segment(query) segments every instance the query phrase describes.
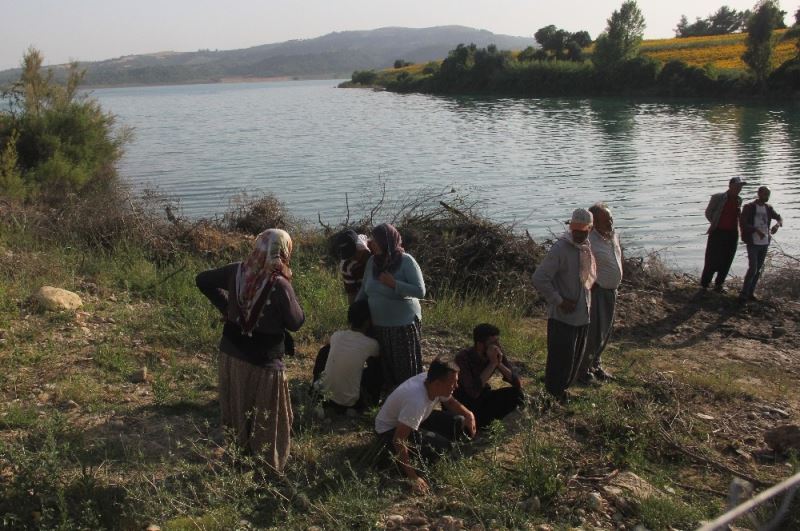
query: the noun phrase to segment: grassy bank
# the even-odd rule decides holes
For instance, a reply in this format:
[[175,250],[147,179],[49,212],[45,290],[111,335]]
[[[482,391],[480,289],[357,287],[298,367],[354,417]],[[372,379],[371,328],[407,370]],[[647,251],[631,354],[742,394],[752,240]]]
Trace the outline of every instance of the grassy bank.
[[[756,81],[741,59],[746,47],[746,33],[725,35],[651,40],[643,40],[638,56],[606,71],[601,71],[588,59],[577,61],[532,59],[529,53],[492,50],[460,45],[442,61],[374,71],[354,72],[351,80],[341,86],[348,87],[373,86],[399,92],[416,92],[446,94],[482,93],[532,96],[603,96],[624,95],[669,97],[673,96],[735,98],[763,97],[766,91]],[[800,88],[797,79],[797,30],[777,30],[773,55],[773,70],[766,88],[772,98],[792,97]],[[587,58],[593,54],[590,46],[582,51]]]
[[[216,399],[216,345],[221,329],[216,314],[192,284],[196,272],[242,256],[248,237],[230,234],[230,251],[209,253],[190,246],[163,254],[139,239],[119,237],[101,244],[55,234],[23,210],[3,209],[0,228],[0,522],[8,529],[140,529],[151,522],[165,529],[300,529],[391,528],[402,518],[405,526],[454,529],[586,528],[617,529],[643,524],[650,529],[688,528],[721,512],[733,472],[764,485],[776,482],[798,468],[796,456],[760,455],[762,430],[797,419],[800,405],[793,392],[800,367],[796,354],[798,311],[788,304],[768,303],[741,312],[724,297],[695,302],[693,289],[671,275],[648,276],[644,267],[622,289],[618,332],[605,359],[618,379],[602,387],[580,389],[569,407],[553,406],[541,389],[545,355],[544,316],[540,306],[497,296],[438,287],[423,307],[424,359],[468,345],[471,327],[482,320],[496,323],[502,330],[504,344],[521,369],[530,398],[529,408],[510,422],[494,426],[477,444],[463,447],[460,458],[443,460],[430,471],[433,494],[415,497],[390,464],[372,461],[372,412],[359,418],[318,419],[305,394],[315,353],[330,333],[344,326],[345,302],[321,232],[296,229],[295,287],[309,319],[297,335],[298,355],[287,361],[295,413],[293,453],[285,478],[261,477],[257,460],[237,455],[220,430]],[[46,312],[30,300],[41,284],[71,289],[83,297],[84,307],[74,312]],[[777,339],[756,325],[770,326],[779,319],[785,334]],[[426,273],[436,269],[432,258],[421,266]]]

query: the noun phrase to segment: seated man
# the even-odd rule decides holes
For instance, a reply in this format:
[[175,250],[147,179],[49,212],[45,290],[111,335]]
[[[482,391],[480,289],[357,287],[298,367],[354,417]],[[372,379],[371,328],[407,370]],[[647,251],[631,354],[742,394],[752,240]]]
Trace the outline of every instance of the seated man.
[[381,373],[378,361],[379,351],[378,341],[366,335],[371,325],[370,310],[367,301],[360,301],[352,304],[348,310],[348,319],[351,329],[337,331],[331,337],[326,360],[326,347],[321,349],[314,367],[314,390],[321,394],[327,400],[326,404],[342,412],[348,408],[358,409],[376,402],[381,388]]
[[[413,491],[424,494],[429,488],[427,483],[412,465],[409,454],[409,448],[413,448],[424,459],[434,459],[440,454],[450,449],[453,443],[466,432],[470,437],[474,436],[476,428],[474,415],[451,395],[458,382],[458,366],[453,362],[442,361],[438,358],[431,363],[427,373],[421,373],[406,380],[388,396],[375,420],[375,428],[378,435],[393,452],[400,467],[412,483]],[[448,411],[434,411],[434,407],[440,402]]]
[[[474,346],[458,353],[455,360],[460,369],[460,384],[454,395],[460,402],[475,414],[479,428],[487,427],[494,419],[501,419],[515,409],[522,406],[524,402],[521,380],[502,351],[499,342],[500,330],[491,324],[480,324],[473,329]],[[489,384],[489,380],[495,372],[499,372],[503,379],[512,385],[493,390]]]

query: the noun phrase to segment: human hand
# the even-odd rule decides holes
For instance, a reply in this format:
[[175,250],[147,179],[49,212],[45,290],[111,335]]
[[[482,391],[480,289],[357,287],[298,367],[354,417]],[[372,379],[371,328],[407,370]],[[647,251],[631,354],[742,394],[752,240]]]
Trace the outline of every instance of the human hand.
[[474,415],[470,411],[469,414],[465,416],[465,428],[470,438],[474,438],[477,430],[476,420]]
[[417,476],[416,478],[410,478],[412,490],[415,494],[424,495],[430,493],[430,488],[426,481],[421,477]]
[[772,228],[770,233],[774,235],[778,230],[780,226],[781,225],[775,224]]
[[572,313],[576,308],[576,301],[564,298],[561,304],[559,304],[559,308],[565,313]]
[[756,234],[761,238],[764,238],[765,236],[764,232],[759,229],[755,229]]
[[492,365],[496,366],[500,364],[502,359],[502,351],[498,345],[490,345],[487,350],[487,356],[489,361]]
[[388,287],[393,289],[396,287],[396,283],[395,279],[391,273],[383,272],[379,275],[378,279],[381,283]]

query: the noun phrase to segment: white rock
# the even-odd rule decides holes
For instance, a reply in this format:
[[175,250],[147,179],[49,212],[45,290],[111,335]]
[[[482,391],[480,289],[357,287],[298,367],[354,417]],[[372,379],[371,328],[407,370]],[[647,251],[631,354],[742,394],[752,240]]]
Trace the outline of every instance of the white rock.
[[50,286],[43,286],[38,291],[33,298],[43,307],[48,310],[54,311],[63,310],[74,310],[81,307],[83,303],[80,297],[75,293],[63,289]]
[[596,492],[592,492],[588,498],[588,505],[591,510],[596,512],[602,510],[603,506],[603,499],[600,493]]

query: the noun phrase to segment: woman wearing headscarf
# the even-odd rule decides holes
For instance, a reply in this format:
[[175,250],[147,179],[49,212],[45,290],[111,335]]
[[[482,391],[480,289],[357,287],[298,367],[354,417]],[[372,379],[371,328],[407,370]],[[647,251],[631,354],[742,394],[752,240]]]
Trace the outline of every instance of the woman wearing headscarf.
[[232,431],[238,444],[251,454],[261,456],[271,468],[281,473],[289,456],[292,413],[288,384],[282,360],[285,354],[294,354],[288,331],[298,331],[305,318],[291,284],[292,273],[289,267],[292,250],[292,240],[287,232],[279,229],[268,229],[257,236],[254,248],[246,260],[203,272],[196,277],[196,284],[201,291],[222,314],[225,322],[219,347],[219,395],[222,425]]
[[394,226],[382,223],[373,229],[370,241],[371,258],[367,261],[361,288],[355,300],[368,300],[376,337],[381,348],[382,369],[386,391],[390,392],[408,378],[422,372],[421,345],[420,341],[421,309],[419,301],[425,294],[425,285],[421,270],[414,258],[403,250],[401,236]]

